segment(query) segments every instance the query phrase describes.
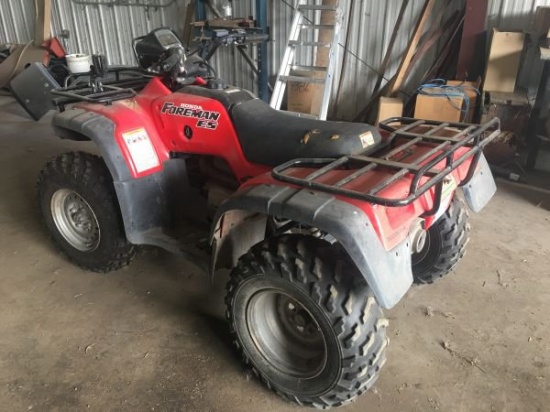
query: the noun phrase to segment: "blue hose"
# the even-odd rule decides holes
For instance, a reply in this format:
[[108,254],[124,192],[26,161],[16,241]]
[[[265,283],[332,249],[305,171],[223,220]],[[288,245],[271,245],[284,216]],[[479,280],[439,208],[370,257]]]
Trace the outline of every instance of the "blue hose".
[[[417,94],[439,97],[446,97],[451,105],[458,110],[462,112],[461,121],[465,120],[470,110],[470,104],[471,106],[470,97],[467,91],[473,91],[480,97],[480,91],[473,87],[464,84],[453,86],[447,85],[446,80],[442,79],[434,79],[420,86],[417,90]],[[452,98],[462,97],[464,102],[464,109],[458,106]],[[440,89],[440,92],[426,92],[425,89]]]

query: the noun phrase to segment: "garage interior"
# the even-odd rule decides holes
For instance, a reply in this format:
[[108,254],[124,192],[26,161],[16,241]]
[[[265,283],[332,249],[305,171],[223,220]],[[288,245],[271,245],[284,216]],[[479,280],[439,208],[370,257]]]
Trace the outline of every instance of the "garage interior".
[[[0,303],[0,404],[8,411],[291,411],[311,409],[280,398],[259,381],[234,348],[225,315],[224,294],[230,272],[222,271],[212,280],[188,259],[151,246],[141,247],[132,265],[110,274],[91,273],[72,264],[50,239],[38,207],[36,182],[42,168],[53,157],[72,150],[101,154],[95,143],[58,139],[50,125],[57,111],[40,104],[41,119],[35,120],[11,82],[35,64],[45,64],[56,79],[68,76],[64,54],[104,54],[110,65],[136,65],[131,40],[160,27],[171,27],[191,49],[202,44],[202,53],[213,49],[210,64],[227,83],[250,91],[268,103],[281,71],[297,6],[294,1],[78,0],[25,0],[0,2],[0,270],[3,282]],[[432,284],[413,286],[394,308],[384,311],[389,322],[387,360],[375,385],[339,411],[546,411],[550,402],[550,269],[550,181],[548,64],[550,41],[550,1],[488,0],[433,0],[343,1],[317,0],[316,6],[337,7],[342,19],[334,55],[304,51],[300,65],[333,66],[332,88],[296,79],[304,74],[294,69],[289,74],[281,108],[338,121],[376,124],[389,117],[412,117],[452,123],[484,123],[499,116],[502,132],[484,149],[499,190],[481,213],[470,212],[471,232],[466,254],[450,275]],[[266,36],[265,40],[217,46],[210,29]],[[315,113],[326,91],[328,104],[326,117]],[[325,24],[323,9],[313,17]]]

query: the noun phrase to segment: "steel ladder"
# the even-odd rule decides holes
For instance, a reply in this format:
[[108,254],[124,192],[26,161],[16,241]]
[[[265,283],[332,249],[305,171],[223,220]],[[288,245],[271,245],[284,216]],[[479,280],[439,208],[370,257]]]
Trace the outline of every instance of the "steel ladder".
[[[317,113],[306,114],[291,112],[299,115],[326,120],[329,106],[335,69],[338,57],[338,50],[342,21],[341,0],[337,1],[332,5],[321,4],[321,0],[299,0],[296,5],[294,18],[292,23],[288,42],[277,78],[270,103],[271,107],[280,111],[288,83],[292,82],[306,85],[313,84],[322,85],[322,98]],[[310,57],[316,56],[316,63],[309,65],[296,65],[296,59],[301,51],[308,48],[313,51]],[[321,58],[322,62],[319,62],[320,53],[323,48],[328,48],[328,58]],[[292,75],[293,71],[307,72],[310,76],[303,76]]]

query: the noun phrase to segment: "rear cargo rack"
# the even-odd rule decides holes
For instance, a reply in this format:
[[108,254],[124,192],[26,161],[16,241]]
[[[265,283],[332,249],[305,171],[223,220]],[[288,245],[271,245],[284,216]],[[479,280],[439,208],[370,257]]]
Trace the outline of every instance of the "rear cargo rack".
[[[295,159],[273,169],[272,175],[276,180],[302,187],[391,207],[406,206],[413,202],[436,185],[434,211],[438,210],[441,201],[444,179],[471,157],[472,161],[465,179],[459,184],[462,186],[468,183],[474,175],[484,147],[500,134],[500,121],[497,117],[482,125],[456,123],[447,123],[407,118],[391,118],[381,123],[380,128],[390,133],[385,143],[377,152],[381,157],[373,157],[358,155],[352,155],[339,158],[325,158]],[[379,183],[363,192],[343,187],[375,169],[382,171],[394,171],[391,175]],[[401,198],[390,198],[379,195],[381,191],[407,175],[412,175],[412,180],[407,194]],[[429,145],[431,149],[413,162],[409,163],[395,160],[398,155],[418,144]],[[329,172],[342,169],[349,170],[351,174],[333,184],[328,184],[317,181]],[[285,174],[290,168],[320,168],[307,176],[302,178]],[[463,147],[470,149],[455,159],[456,152]],[[445,137],[437,134],[444,131],[449,135]],[[445,167],[436,168],[443,160]],[[425,129],[422,133],[418,132],[418,128]]]

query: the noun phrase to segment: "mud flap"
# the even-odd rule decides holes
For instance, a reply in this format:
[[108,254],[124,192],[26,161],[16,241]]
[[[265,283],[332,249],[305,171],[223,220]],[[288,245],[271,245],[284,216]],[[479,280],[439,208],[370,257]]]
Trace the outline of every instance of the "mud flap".
[[479,162],[479,166],[477,171],[471,180],[462,188],[466,202],[472,211],[476,213],[480,212],[489,202],[496,192],[497,188],[488,163],[484,155],[481,155]]

